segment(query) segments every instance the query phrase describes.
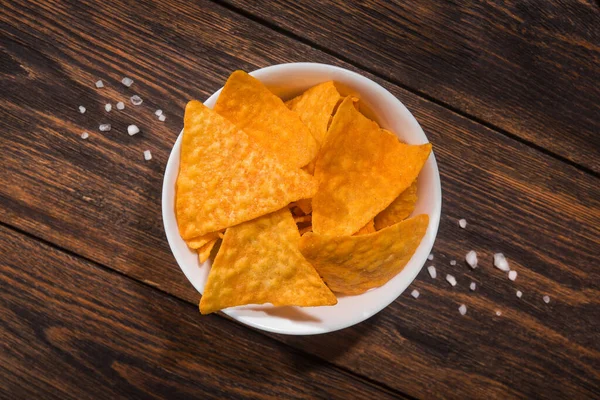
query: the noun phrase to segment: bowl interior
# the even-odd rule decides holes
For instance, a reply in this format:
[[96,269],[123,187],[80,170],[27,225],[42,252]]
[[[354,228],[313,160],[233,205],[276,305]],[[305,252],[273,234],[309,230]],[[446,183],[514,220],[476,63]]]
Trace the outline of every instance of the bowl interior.
[[[357,296],[338,296],[338,304],[331,307],[274,307],[270,305],[253,305],[231,308],[223,311],[232,318],[256,328],[278,333],[303,335],[330,332],[356,324],[370,317],[394,301],[412,282],[423,266],[432,248],[438,228],[441,208],[441,189],[437,165],[433,152],[418,177],[418,201],[413,215],[424,213],[429,214],[430,220],[427,232],[417,250],[405,268],[385,285]],[[385,89],[369,79],[348,70],[328,65],[308,63],[274,65],[250,73],[260,80],[276,94],[286,100],[319,83],[333,80],[342,95],[354,94],[361,99],[361,111],[395,134],[403,141],[410,144],[422,144],[428,141],[420,126],[403,104]],[[167,164],[163,185],[162,207],[165,230],[171,249],[180,267],[195,288],[202,294],[211,264],[211,259],[200,266],[197,253],[189,249],[178,233],[174,204],[175,182],[178,175],[181,138],[181,133],[173,148]],[[220,89],[204,102],[209,107],[214,107]]]

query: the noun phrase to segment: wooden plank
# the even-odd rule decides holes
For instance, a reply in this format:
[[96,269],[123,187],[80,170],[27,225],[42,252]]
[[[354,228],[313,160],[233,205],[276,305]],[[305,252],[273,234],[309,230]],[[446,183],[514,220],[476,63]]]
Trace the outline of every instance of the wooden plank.
[[13,398],[105,399],[126,398],[324,398],[396,398],[398,394],[392,394],[313,357],[308,357],[286,346],[217,316],[201,319],[197,318],[197,307],[187,304],[132,280],[66,254],[0,225],[0,285],[2,289],[0,308],[3,317],[0,332],[3,346],[0,352],[0,377],[3,395]]
[[[160,215],[161,180],[168,153],[180,129],[183,107],[188,98],[204,98],[222,84],[231,70],[307,59],[348,66],[326,55],[207,2],[199,13],[186,3],[133,3],[128,7],[112,3],[69,5],[69,12],[61,15],[55,2],[44,2],[40,7],[11,3],[6,7],[4,43],[6,51],[3,109],[0,161],[4,184],[0,188],[0,220],[195,304],[198,298],[175,264],[165,240]],[[460,285],[453,290],[441,280],[431,282],[423,272],[415,284],[423,293],[417,302],[404,295],[372,320],[339,333],[311,338],[275,337],[414,397],[436,396],[459,397],[489,396],[542,397],[595,397],[600,379],[592,367],[598,364],[598,342],[594,325],[598,307],[598,274],[595,268],[600,226],[598,180],[593,177],[386,82],[377,79],[412,110],[434,144],[444,187],[444,216],[435,249],[441,274],[453,271]],[[103,135],[94,130],[86,142],[78,134],[105,120],[102,103],[126,98],[134,90],[146,100],[142,106],[109,115],[114,130]],[[520,274],[515,286],[490,266],[491,253],[502,250]],[[461,259],[470,248],[479,250],[483,265],[474,273],[462,266],[451,269],[447,262],[450,258]],[[143,128],[141,133],[131,138],[124,133],[131,120]],[[169,116],[165,124],[157,123],[152,111],[160,106]],[[131,90],[125,90],[118,82],[124,74],[137,80]],[[471,276],[481,284],[483,290],[470,294],[466,288]],[[456,307],[465,301],[469,307],[468,317],[460,319]],[[109,84],[102,92],[93,88],[93,81],[101,77]],[[471,223],[465,232],[456,227],[456,219],[464,217]],[[148,147],[153,153],[153,161],[144,163],[141,152]],[[516,286],[526,293],[521,304],[513,294]],[[538,299],[547,292],[553,299],[548,307]],[[163,24],[177,19],[177,30],[168,30]],[[503,307],[504,319],[494,318],[495,307]],[[82,116],[75,110],[82,103],[90,110]],[[100,19],[112,12],[117,21]],[[47,31],[63,40],[50,41]],[[145,16],[150,8],[154,17]]]
[[262,0],[258,1],[226,0],[229,4],[350,61],[385,78],[451,106],[462,113],[491,124],[598,173],[600,169],[600,65],[600,8],[594,1],[501,1],[497,0],[446,2],[432,0],[415,2],[370,0],[366,1],[319,1]]

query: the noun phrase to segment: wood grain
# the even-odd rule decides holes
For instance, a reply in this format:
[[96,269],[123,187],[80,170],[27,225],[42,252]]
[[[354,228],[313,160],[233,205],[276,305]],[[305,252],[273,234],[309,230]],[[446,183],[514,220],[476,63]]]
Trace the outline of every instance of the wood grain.
[[600,7],[593,1],[468,1],[312,1],[268,0],[256,1],[224,0],[239,9],[350,61],[379,75],[446,104],[465,114],[486,122],[598,173],[600,169],[600,30]]
[[63,253],[0,225],[0,273],[2,323],[0,329],[3,347],[0,353],[1,398],[113,399],[118,398],[294,398],[394,398],[398,397],[314,358],[306,356],[286,346],[220,317],[197,318],[197,307],[175,299],[125,277]]
[[[0,186],[1,221],[195,304],[199,298],[177,267],[168,248],[160,219],[161,180],[169,151],[181,127],[183,107],[188,98],[204,99],[224,82],[229,72],[237,68],[252,69],[274,63],[309,60],[349,67],[341,61],[210,3],[144,2],[68,4],[50,1],[35,5],[13,1],[2,10],[4,58],[3,70],[0,168],[4,185]],[[442,280],[431,281],[424,271],[414,285],[424,294],[416,301],[405,294],[372,320],[334,334],[309,338],[272,337],[413,397],[577,397],[598,398],[600,350],[597,329],[600,278],[597,267],[600,238],[600,194],[596,178],[387,82],[374,78],[404,102],[421,123],[432,143],[441,169],[444,195],[443,219],[434,252],[440,275],[452,272],[460,283],[454,290]],[[125,112],[110,114],[113,131],[101,134],[94,128],[107,118],[101,104],[125,99],[135,92],[146,100],[138,109],[128,103]],[[503,250],[520,276],[514,284],[491,266],[491,253]],[[449,259],[461,260],[469,249],[480,251],[481,267],[472,272],[462,265],[450,268]],[[125,126],[133,120],[143,131],[132,138],[125,134]],[[168,121],[160,125],[152,113],[156,107],[166,111]],[[124,74],[137,81],[128,91],[118,83]],[[467,288],[471,278],[479,283],[482,289],[472,294]],[[97,91],[92,84],[98,78],[104,79],[108,87]],[[152,149],[153,161],[143,162],[142,150]],[[464,302],[470,310],[462,319],[456,309]],[[470,224],[462,231],[455,222],[464,216]],[[87,142],[79,138],[82,129],[92,132]],[[553,301],[547,306],[541,300],[542,294],[549,294]],[[82,116],[76,111],[80,103],[90,110]],[[513,293],[519,287],[525,294],[520,302]],[[504,312],[502,319],[494,316],[497,307]]]

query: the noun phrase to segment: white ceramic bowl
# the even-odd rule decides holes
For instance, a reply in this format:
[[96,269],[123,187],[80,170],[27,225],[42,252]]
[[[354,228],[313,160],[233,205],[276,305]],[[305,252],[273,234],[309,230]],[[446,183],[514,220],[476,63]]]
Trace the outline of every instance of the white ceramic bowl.
[[[441,208],[441,189],[438,169],[433,152],[418,177],[418,201],[413,215],[425,213],[430,217],[428,229],[420,245],[406,267],[385,285],[357,296],[339,296],[337,305],[330,307],[274,307],[270,305],[257,305],[230,308],[222,311],[239,322],[263,330],[284,334],[304,335],[325,333],[348,327],[363,321],[380,311],[401,295],[421,270],[432,248],[438,228]],[[422,144],[428,141],[421,127],[404,105],[388,91],[373,81],[354,72],[335,66],[311,63],[295,63],[270,66],[250,73],[286,101],[318,83],[333,80],[343,95],[355,94],[360,98],[361,111],[387,129],[397,134],[402,141],[411,144]],[[179,169],[181,138],[180,134],[173,148],[168,161],[163,182],[162,209],[165,232],[172,251],[181,269],[198,292],[202,293],[211,265],[211,260],[200,266],[196,252],[189,249],[178,233],[174,205],[175,183]],[[218,90],[204,104],[212,108],[222,90]]]

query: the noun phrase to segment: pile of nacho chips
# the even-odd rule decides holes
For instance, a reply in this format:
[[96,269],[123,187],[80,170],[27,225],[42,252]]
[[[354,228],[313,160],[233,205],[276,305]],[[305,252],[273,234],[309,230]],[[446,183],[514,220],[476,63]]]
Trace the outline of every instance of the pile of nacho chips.
[[431,151],[431,144],[407,145],[360,113],[360,98],[341,96],[333,82],[321,83],[285,103],[259,81],[241,70],[230,75],[213,111],[197,101],[188,102],[185,112],[180,167],[176,185],[176,213],[180,234],[190,248],[197,250],[201,264],[218,248],[200,304],[200,311],[204,314],[239,305],[271,303],[276,306],[323,306],[337,304],[336,294],[356,295],[384,284],[400,272],[412,257],[427,229],[428,215],[419,215],[409,218],[417,202],[417,177]]

